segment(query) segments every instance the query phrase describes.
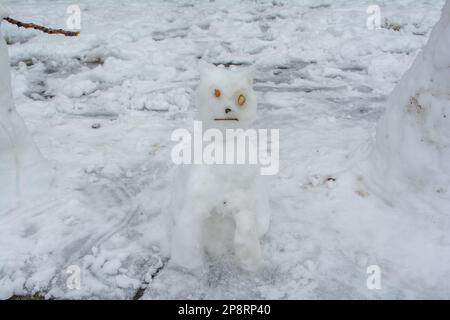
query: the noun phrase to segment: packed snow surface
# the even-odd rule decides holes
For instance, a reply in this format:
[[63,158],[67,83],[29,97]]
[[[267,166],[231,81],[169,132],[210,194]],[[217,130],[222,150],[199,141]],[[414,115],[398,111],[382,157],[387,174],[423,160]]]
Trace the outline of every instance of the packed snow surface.
[[[81,36],[76,38],[47,35],[2,23],[2,30],[9,48],[14,103],[43,155],[55,167],[56,177],[51,190],[36,200],[26,199],[14,208],[0,211],[0,298],[34,293],[57,298],[258,298],[262,299],[345,298],[450,298],[450,216],[443,214],[445,202],[429,207],[435,195],[427,192],[418,197],[416,193],[402,193],[400,203],[382,195],[379,182],[366,176],[363,164],[372,155],[377,122],[387,105],[388,96],[428,39],[431,29],[439,19],[444,2],[440,0],[415,0],[379,1],[383,28],[371,31],[366,27],[368,1],[351,0],[259,1],[131,1],[125,7],[121,1],[84,1],[79,1],[81,12]],[[191,128],[195,113],[193,94],[199,79],[197,64],[199,57],[213,63],[256,65],[255,89],[259,103],[257,127],[280,129],[280,172],[270,180],[269,193],[272,216],[270,228],[261,243],[266,266],[257,273],[246,272],[226,261],[212,262],[205,271],[191,272],[168,266],[166,250],[168,243],[162,207],[170,186],[175,167],[170,160],[171,132],[178,128]],[[14,18],[63,28],[68,17],[66,10],[72,1],[1,1]],[[381,290],[369,290],[366,285],[370,265],[380,266],[382,281]],[[79,268],[81,281],[79,290],[68,285],[73,269]],[[424,95],[416,99],[420,103],[434,103],[436,97]],[[448,139],[441,134],[449,131],[432,131],[434,139]]]

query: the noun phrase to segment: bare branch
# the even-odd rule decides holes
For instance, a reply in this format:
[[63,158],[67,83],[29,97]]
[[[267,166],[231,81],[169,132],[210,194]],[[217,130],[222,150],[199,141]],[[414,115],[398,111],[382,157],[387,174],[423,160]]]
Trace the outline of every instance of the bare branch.
[[65,36],[77,36],[81,33],[78,31],[68,31],[61,29],[53,29],[32,23],[25,23],[14,19],[9,17],[5,17],[4,20],[19,27],[27,28],[29,29],[30,28],[41,31],[45,33],[52,34],[61,34]]

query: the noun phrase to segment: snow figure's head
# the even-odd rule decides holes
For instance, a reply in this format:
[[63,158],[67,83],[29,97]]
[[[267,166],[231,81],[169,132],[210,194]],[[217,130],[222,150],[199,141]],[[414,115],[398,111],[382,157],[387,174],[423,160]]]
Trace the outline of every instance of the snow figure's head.
[[197,89],[196,100],[197,107],[204,127],[221,129],[232,128],[246,128],[252,125],[256,117],[257,104],[256,97],[252,87],[254,74],[254,67],[248,67],[232,68],[218,67],[200,60],[199,64],[200,78],[200,82]]

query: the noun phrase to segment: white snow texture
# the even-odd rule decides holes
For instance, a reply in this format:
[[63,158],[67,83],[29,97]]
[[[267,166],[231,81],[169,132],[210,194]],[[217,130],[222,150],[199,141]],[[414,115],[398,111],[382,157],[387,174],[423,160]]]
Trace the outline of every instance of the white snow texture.
[[[450,298],[449,123],[450,4],[446,5],[439,23],[444,0],[379,0],[383,28],[371,31],[366,27],[367,8],[373,0],[289,0],[142,1],[98,1],[78,0],[81,10],[81,35],[77,38],[49,35],[1,23],[0,53],[0,298],[36,294],[49,298],[238,299],[367,299]],[[248,198],[253,201],[270,199],[271,225],[259,242],[264,263],[259,271],[246,272],[230,259],[205,259],[202,269],[192,273],[169,262],[171,241],[167,226],[166,200],[173,194],[187,195],[189,190],[173,190],[176,168],[170,159],[172,131],[179,128],[190,128],[198,116],[193,94],[200,80],[197,64],[200,59],[216,64],[255,65],[254,90],[259,105],[254,127],[280,129],[280,173],[267,182],[269,198],[252,191]],[[66,9],[74,1],[34,1],[2,0],[2,5],[13,10],[10,17],[56,27],[65,27]],[[203,192],[214,189],[209,173],[184,178]],[[381,269],[381,290],[367,288],[368,267],[375,265]],[[73,270],[80,270],[80,289],[67,284],[77,275]],[[48,172],[51,163],[55,168],[54,180]]]
[[4,18],[9,16],[11,12],[5,7],[1,5],[0,6],[0,18]]

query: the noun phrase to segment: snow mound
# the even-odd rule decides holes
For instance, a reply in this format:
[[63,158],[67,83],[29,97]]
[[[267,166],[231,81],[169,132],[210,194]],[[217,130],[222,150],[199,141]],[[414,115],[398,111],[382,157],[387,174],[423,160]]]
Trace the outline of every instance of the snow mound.
[[[50,165],[44,159],[37,148],[22,119],[16,111],[12,95],[9,60],[6,43],[3,38],[0,31],[0,144],[0,181],[2,182],[0,186],[0,210],[14,206],[22,199],[46,192],[50,184],[52,177]],[[5,11],[0,7],[0,16],[3,16]]]
[[433,204],[439,209],[450,208],[450,52],[450,1],[446,2],[440,20],[434,28],[427,44],[389,97],[387,109],[378,124],[375,147],[371,159],[378,182],[392,197],[405,193],[419,194],[421,198],[431,197]]

